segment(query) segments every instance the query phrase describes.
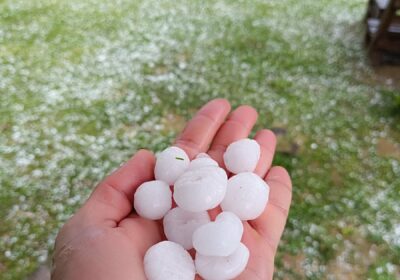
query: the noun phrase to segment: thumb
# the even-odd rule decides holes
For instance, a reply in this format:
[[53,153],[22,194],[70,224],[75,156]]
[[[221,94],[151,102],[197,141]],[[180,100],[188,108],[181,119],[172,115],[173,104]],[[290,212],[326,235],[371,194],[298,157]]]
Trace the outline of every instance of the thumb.
[[150,151],[144,150],[140,150],[127,162],[100,183],[96,188],[80,211],[86,217],[91,221],[96,223],[109,222],[117,223],[124,218],[129,215],[132,210],[134,193],[141,184],[154,178],[154,173],[155,157]]

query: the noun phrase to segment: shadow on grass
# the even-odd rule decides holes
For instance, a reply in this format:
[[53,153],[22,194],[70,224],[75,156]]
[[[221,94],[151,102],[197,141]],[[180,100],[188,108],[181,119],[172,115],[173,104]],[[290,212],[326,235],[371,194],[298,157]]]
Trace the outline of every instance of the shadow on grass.
[[385,121],[389,123],[391,128],[396,132],[400,132],[400,88],[394,87],[390,88],[383,86],[378,86],[376,90],[380,93],[379,98],[375,101],[371,102],[370,109],[370,114],[376,116],[381,119],[385,119]]
[[285,168],[286,168],[289,173],[290,174],[293,170],[293,166],[292,162],[293,158],[294,157],[296,156],[292,154],[287,152],[281,152],[277,151],[275,155],[274,161],[273,164],[275,166],[281,166]]

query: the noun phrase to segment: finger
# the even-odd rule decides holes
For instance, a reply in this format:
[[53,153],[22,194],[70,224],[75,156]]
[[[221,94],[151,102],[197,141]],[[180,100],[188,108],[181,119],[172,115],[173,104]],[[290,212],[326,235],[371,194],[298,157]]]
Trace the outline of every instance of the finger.
[[248,137],[251,130],[256,122],[258,115],[255,109],[250,106],[244,105],[239,107],[233,111],[225,122],[221,127],[217,133],[208,153],[213,159],[217,161],[220,166],[224,167],[223,159],[223,155],[228,145],[237,140]]
[[186,126],[182,133],[176,140],[175,145],[185,150],[191,159],[192,158],[201,152],[206,152],[216,133],[230,111],[230,103],[225,99],[214,99],[203,106]]
[[273,251],[275,253],[285,226],[291,202],[292,192],[292,185],[290,177],[287,171],[282,167],[272,167],[265,179],[270,188],[269,200],[265,210],[257,219],[249,222],[253,227],[268,243]]
[[140,150],[127,162],[98,185],[83,207],[82,210],[87,218],[92,222],[97,222],[106,221],[111,222],[111,225],[117,223],[131,212],[134,194],[139,185],[146,181],[153,180],[154,174],[155,157],[152,153],[146,150]]
[[276,145],[276,136],[271,130],[263,129],[256,134],[254,138],[259,144],[260,146],[260,158],[256,168],[254,172],[260,176],[260,177],[264,177],[270,167],[274,156]]
[[[229,144],[239,139],[246,138],[250,134],[251,130],[256,122],[258,115],[255,109],[250,106],[244,105],[239,107],[233,111],[217,133],[209,151],[207,152],[212,158],[218,162],[219,166],[225,167],[223,160],[223,154]],[[210,217],[213,221],[221,211],[219,206],[209,211]]]

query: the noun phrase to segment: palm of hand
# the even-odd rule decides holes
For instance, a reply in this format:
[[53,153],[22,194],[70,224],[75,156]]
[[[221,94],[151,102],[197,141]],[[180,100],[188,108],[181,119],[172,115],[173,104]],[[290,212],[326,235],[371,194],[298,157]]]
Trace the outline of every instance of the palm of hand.
[[[149,247],[165,238],[161,222],[144,219],[132,213],[132,201],[135,190],[141,183],[152,179],[155,159],[153,154],[142,149],[129,161],[100,184],[80,210],[64,226],[57,237],[54,256],[52,279],[146,279],[143,268],[143,257]],[[265,179],[270,187],[270,200],[263,214],[256,220],[244,223],[244,233],[242,242],[250,249],[250,258],[246,269],[237,279],[272,279],[275,253],[285,224],[291,199],[291,183],[287,171],[279,166],[270,168],[274,153],[276,140],[272,132],[268,130],[260,130],[255,137],[261,147],[261,158],[255,172]],[[206,104],[187,125],[175,144],[181,147],[192,157],[198,153],[207,151],[223,167],[222,155],[227,145],[238,139],[247,137],[256,121],[257,113],[252,107],[240,106],[225,119],[231,109],[227,100],[217,99]],[[212,219],[219,213],[220,209],[214,209],[209,212]]]

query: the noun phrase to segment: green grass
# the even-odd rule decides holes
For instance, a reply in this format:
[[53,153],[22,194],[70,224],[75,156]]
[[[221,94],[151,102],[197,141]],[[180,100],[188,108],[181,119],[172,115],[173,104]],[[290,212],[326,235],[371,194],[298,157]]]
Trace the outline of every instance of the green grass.
[[[178,131],[179,125],[168,122],[169,117],[186,119],[205,102],[215,97],[227,97],[234,106],[245,103],[252,105],[261,112],[257,128],[268,127],[283,128],[288,132],[280,138],[280,150],[274,163],[286,166],[293,176],[294,198],[287,227],[279,250],[276,273],[276,279],[319,279],[324,278],[395,279],[400,277],[400,159],[398,154],[379,153],[378,146],[382,139],[394,143],[400,143],[400,119],[393,101],[400,96],[400,90],[378,83],[366,60],[362,46],[363,30],[361,23],[366,7],[366,1],[357,0],[313,1],[135,1],[121,0],[103,4],[99,1],[23,0],[2,0],[0,4],[0,217],[0,279],[21,279],[30,274],[40,263],[47,262],[58,229],[86,198],[96,183],[139,148],[144,147],[157,151],[167,146]],[[298,151],[293,154],[284,153],[285,145],[298,145]]]

